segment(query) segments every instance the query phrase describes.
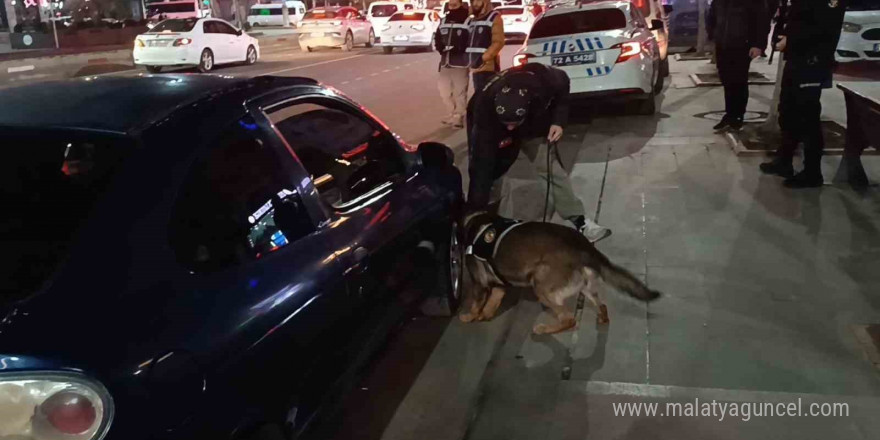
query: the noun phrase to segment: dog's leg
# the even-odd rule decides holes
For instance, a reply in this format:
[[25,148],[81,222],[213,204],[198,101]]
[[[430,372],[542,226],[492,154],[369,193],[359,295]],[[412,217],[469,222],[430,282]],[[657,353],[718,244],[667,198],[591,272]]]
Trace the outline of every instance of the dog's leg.
[[587,296],[593,304],[597,313],[597,324],[603,325],[610,323],[606,305],[602,303],[599,293],[599,286],[600,280],[596,272],[588,268],[584,268],[584,275],[587,283],[585,291]]
[[[573,313],[565,309],[563,302],[566,296],[561,292],[557,292],[557,290],[572,286],[560,286],[555,289],[552,283],[552,278],[549,268],[544,268],[537,269],[532,281],[534,291],[540,302],[552,310],[557,320],[557,323],[551,324],[536,324],[533,328],[533,333],[537,335],[558,333],[572,328],[577,324]],[[581,290],[582,284],[576,286],[577,288],[576,292]]]
[[491,294],[478,319],[480,321],[487,321],[493,319],[506,293],[505,289],[498,287],[493,287],[491,290]]

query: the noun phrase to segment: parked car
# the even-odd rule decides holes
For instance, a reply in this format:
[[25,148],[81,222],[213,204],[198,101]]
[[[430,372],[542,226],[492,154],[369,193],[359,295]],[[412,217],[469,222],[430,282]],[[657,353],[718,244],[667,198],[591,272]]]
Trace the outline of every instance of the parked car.
[[[643,18],[649,23],[657,19],[662,26],[652,27],[651,31],[655,37],[660,53],[660,65],[661,77],[666,78],[669,74],[668,56],[669,36],[669,15],[673,14],[674,7],[670,4],[664,4],[664,0],[631,0],[634,10],[639,10]],[[610,0],[581,0],[584,4],[606,2]]]
[[[250,8],[247,20],[251,27],[262,26],[283,26],[283,8],[281,3],[271,3],[269,4],[255,4]],[[288,11],[289,23],[295,27],[301,21],[306,12],[306,7],[304,3],[300,1],[286,1]]]
[[198,0],[167,0],[163,1],[155,1],[146,4],[145,16],[147,20],[147,27],[151,28],[160,22],[167,19],[202,18],[211,17],[211,9],[205,4]]
[[161,22],[149,31],[136,37],[133,52],[134,65],[143,66],[152,73],[158,73],[165,66],[196,66],[201,73],[211,71],[217,64],[238,63],[254,64],[260,56],[259,41],[223,20],[217,19],[191,19],[171,19]]
[[367,17],[374,29],[380,29],[387,23],[391,16],[398,12],[406,11],[415,9],[415,7],[412,3],[397,1],[376,1],[371,3],[368,12]]
[[880,2],[871,0],[851,0],[847,5],[840,39],[837,47],[835,59],[839,62],[849,62],[863,60],[880,60]]
[[286,77],[235,78],[213,75],[150,75],[139,77],[91,77],[0,90],[0,137],[13,152],[0,163],[0,178],[8,191],[0,217],[3,265],[0,277],[0,433],[4,438],[99,440],[275,438],[274,434],[298,435],[340,395],[392,327],[397,326],[425,292],[441,299],[451,313],[459,296],[460,258],[457,206],[461,203],[461,177],[452,163],[452,151],[439,144],[422,144],[416,152],[354,101],[311,79]]
[[652,20],[650,27],[639,10],[629,2],[607,1],[583,4],[578,6],[560,6],[550,9],[538,18],[523,46],[514,57],[514,66],[526,63],[539,63],[560,68],[567,73],[571,81],[570,90],[573,95],[583,97],[612,97],[639,101],[641,114],[655,114],[655,96],[662,88],[663,81],[659,46],[651,30],[662,27],[662,21]]
[[308,11],[301,22],[299,29],[299,42],[301,49],[305,52],[310,52],[317,47],[338,47],[345,51],[349,51],[357,44],[363,44],[368,48],[373,46],[375,39],[375,32],[369,21],[356,9],[352,7],[341,7],[337,8],[319,8]]
[[521,6],[504,6],[494,9],[502,15],[504,26],[505,39],[517,39],[521,41],[527,37],[535,21],[535,17],[527,7]]
[[433,50],[433,38],[439,24],[440,18],[436,11],[425,9],[394,13],[389,20],[381,29],[378,43],[383,49],[384,53],[389,54],[396,48],[416,47],[426,50]]

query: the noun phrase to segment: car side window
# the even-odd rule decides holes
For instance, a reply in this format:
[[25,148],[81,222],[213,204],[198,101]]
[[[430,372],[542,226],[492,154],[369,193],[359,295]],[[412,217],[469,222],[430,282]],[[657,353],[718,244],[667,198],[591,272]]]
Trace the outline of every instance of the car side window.
[[392,135],[346,104],[330,99],[314,98],[272,112],[268,115],[278,131],[291,147],[312,179],[323,202],[334,209],[343,209],[367,194],[405,178],[405,167],[401,153],[401,147]]
[[237,31],[231,26],[225,23],[221,22],[214,22],[215,26],[216,26],[219,33],[231,34],[232,35],[237,35]]
[[204,21],[203,24],[203,32],[207,34],[213,33],[217,33],[214,26],[214,22],[212,21]]
[[413,9],[413,5],[409,4],[405,4],[407,5],[404,5],[404,9],[407,10],[411,10]]
[[279,157],[253,133],[253,120],[243,120],[224,131],[214,140],[209,142],[210,148],[192,164],[180,189],[172,211],[169,233],[170,242],[180,263],[192,271],[214,270],[250,261],[277,250],[315,231],[314,223],[307,213],[295,188],[279,163]]

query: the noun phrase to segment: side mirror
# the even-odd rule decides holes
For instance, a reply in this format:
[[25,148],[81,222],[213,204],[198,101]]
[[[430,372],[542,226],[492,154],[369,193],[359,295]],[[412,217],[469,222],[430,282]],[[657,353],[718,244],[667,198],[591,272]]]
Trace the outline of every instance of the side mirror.
[[664,22],[661,20],[653,19],[655,20],[651,20],[650,30],[663,30],[664,28]]
[[427,168],[440,168],[454,165],[454,155],[451,149],[447,146],[441,143],[433,142],[424,142],[418,145],[418,151],[423,165]]
[[663,8],[666,15],[667,15],[671,14],[674,10],[674,9],[673,5],[672,5],[666,4],[668,5],[663,5]]
[[244,33],[243,32],[241,29],[238,29],[236,32],[237,35],[240,36]]

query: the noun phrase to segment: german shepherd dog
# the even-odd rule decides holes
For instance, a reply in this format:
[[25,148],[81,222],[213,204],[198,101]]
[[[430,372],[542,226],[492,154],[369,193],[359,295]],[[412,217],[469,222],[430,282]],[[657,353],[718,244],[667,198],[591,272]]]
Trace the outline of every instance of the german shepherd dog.
[[[607,324],[609,320],[606,306],[600,300],[597,283],[602,280],[635,298],[647,302],[658,298],[661,293],[649,289],[627,270],[615,265],[575,229],[558,224],[538,222],[526,222],[506,232],[494,249],[494,267],[470,254],[465,256],[465,267],[473,284],[466,294],[471,299],[470,310],[463,310],[459,317],[464,322],[489,320],[494,317],[503,298],[507,287],[531,287],[541,303],[552,311],[558,321],[553,324],[536,324],[533,329],[534,334],[550,334],[564,331],[576,326],[574,311],[565,309],[565,301],[583,291],[595,307],[599,324]],[[483,226],[500,217],[484,212],[477,212],[467,216],[464,221],[465,244],[473,243]]]

